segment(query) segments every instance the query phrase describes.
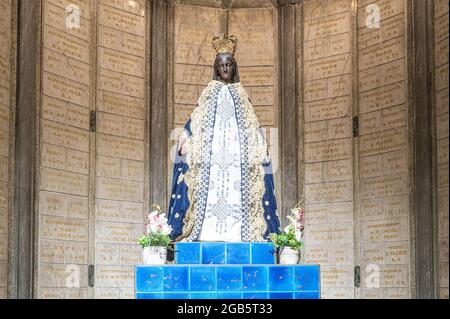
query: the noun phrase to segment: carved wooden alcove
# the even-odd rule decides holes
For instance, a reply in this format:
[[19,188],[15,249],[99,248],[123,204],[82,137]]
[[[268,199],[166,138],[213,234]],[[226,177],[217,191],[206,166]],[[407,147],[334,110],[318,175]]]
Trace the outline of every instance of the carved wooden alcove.
[[[170,158],[177,134],[171,132],[184,124],[202,88],[212,76],[212,51],[209,38],[216,32],[236,33],[240,40],[237,56],[243,83],[247,87],[263,126],[274,129],[267,137],[278,168],[275,173],[280,215],[284,216],[299,197],[306,199],[306,243],[301,262],[321,264],[322,298],[403,298],[448,296],[448,1],[444,0],[313,0],[297,1],[141,0],[132,1],[110,0],[8,0],[0,5],[0,113],[0,164],[0,297],[41,298],[133,298],[133,267],[142,260],[137,242],[150,202],[167,205],[172,163]],[[64,20],[68,3],[75,3],[81,7],[81,29],[67,31]],[[80,269],[80,287],[67,288],[65,270]],[[369,289],[372,265],[380,270],[380,289]],[[379,8],[382,29],[370,25],[371,8]],[[353,279],[360,265],[360,281]]]

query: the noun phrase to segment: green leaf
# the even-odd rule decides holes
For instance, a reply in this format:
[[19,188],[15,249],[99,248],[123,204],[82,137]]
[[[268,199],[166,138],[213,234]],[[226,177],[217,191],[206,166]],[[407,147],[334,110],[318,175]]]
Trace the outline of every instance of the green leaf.
[[163,235],[159,233],[153,233],[151,234],[142,236],[139,240],[139,244],[140,244],[142,248],[153,246],[158,246],[167,247],[170,243],[170,237],[167,235]]
[[274,244],[275,247],[278,248],[286,247],[290,247],[294,249],[298,249],[302,246],[302,242],[298,241],[295,236],[295,229],[291,228],[290,228],[288,233],[283,232],[279,234],[270,234],[270,238]]

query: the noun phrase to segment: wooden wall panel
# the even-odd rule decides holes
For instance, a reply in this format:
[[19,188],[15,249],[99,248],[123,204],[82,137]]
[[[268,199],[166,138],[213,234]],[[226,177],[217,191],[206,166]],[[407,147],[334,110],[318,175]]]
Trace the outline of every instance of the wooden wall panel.
[[448,100],[449,94],[449,29],[448,21],[449,15],[449,5],[448,1],[438,0],[434,2],[434,40],[435,54],[434,61],[435,95],[436,107],[434,120],[436,129],[435,142],[437,146],[436,160],[437,164],[437,216],[438,260],[437,258],[438,266],[438,298],[449,299],[449,189],[449,182],[448,178],[449,170],[449,158],[448,154],[449,136],[449,104]]
[[8,277],[10,265],[9,254],[9,241],[12,236],[10,218],[13,208],[14,166],[14,153],[13,149],[15,132],[15,57],[15,45],[16,31],[15,4],[10,0],[0,2],[0,108],[0,299],[5,299],[8,295],[8,285],[11,283]]
[[134,265],[142,263],[142,250],[137,241],[142,234],[146,217],[145,192],[146,177],[144,160],[148,158],[146,154],[145,142],[149,127],[146,121],[147,107],[146,76],[146,41],[148,41],[146,25],[150,20],[146,18],[146,10],[145,1],[135,1],[133,5],[127,1],[100,0],[98,10],[97,77],[97,117],[95,187],[95,239],[92,244],[95,250],[95,281],[94,298],[134,298]]
[[[38,160],[38,217],[36,245],[36,298],[88,298],[88,286],[87,275],[89,260],[89,228],[90,158],[89,112],[94,108],[92,89],[94,82],[91,70],[94,62],[90,52],[95,39],[91,29],[93,0],[81,0],[77,2],[80,15],[80,25],[73,28],[67,26],[66,7],[72,2],[45,0],[42,4],[42,20],[41,83],[42,87],[40,101]],[[70,274],[75,276],[73,281],[68,282],[67,278]]]
[[303,5],[303,98],[304,122],[302,126],[304,142],[304,181],[306,204],[305,263],[321,264],[322,298],[354,298],[353,277],[354,258],[353,223],[353,160],[352,127],[352,82],[351,73],[352,69],[351,38],[351,1],[305,1]]
[[[359,125],[360,135],[358,143],[359,151],[359,182],[360,188],[357,192],[360,199],[359,209],[360,245],[358,253],[361,267],[361,298],[411,298],[411,258],[410,223],[413,216],[411,202],[412,198],[410,160],[412,149],[409,138],[410,130],[409,116],[412,106],[409,102],[408,84],[407,17],[407,1],[403,0],[393,1],[358,1],[358,84]],[[379,19],[370,19],[371,10],[368,6],[379,8]],[[379,20],[379,26],[370,23]]]

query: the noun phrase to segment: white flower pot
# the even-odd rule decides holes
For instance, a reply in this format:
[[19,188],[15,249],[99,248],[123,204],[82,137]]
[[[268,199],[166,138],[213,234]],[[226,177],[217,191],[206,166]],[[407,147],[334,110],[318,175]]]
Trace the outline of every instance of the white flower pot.
[[281,264],[298,264],[300,260],[300,250],[291,248],[292,247],[284,247],[280,249],[279,262]]
[[166,247],[156,246],[151,246],[149,247],[145,247],[143,250],[143,264],[146,265],[162,265],[166,263],[167,257],[167,249]]

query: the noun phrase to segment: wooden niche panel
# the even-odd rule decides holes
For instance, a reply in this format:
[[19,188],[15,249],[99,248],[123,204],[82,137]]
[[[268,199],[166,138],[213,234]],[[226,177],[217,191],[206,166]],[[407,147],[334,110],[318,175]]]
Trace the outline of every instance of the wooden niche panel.
[[[89,260],[88,252],[89,248],[89,188],[90,152],[89,113],[92,107],[91,94],[91,72],[92,60],[89,53],[93,39],[90,26],[92,0],[82,0],[75,2],[80,10],[80,28],[70,29],[66,26],[66,8],[72,1],[55,1],[47,0],[42,2],[42,87],[40,121],[40,168],[40,184],[38,188],[39,202],[39,220],[37,292],[37,298],[88,298],[87,272]],[[74,276],[73,281],[67,280],[69,274]]]
[[142,251],[136,240],[142,235],[145,215],[144,183],[145,133],[145,96],[145,62],[146,32],[145,1],[135,1],[133,5],[126,1],[100,0],[98,22],[99,37],[97,45],[97,66],[98,72],[97,83],[97,142],[95,184],[95,277],[94,298],[134,298],[134,266],[142,262]]
[[438,284],[439,298],[445,299],[449,299],[449,182],[448,178],[449,170],[449,99],[449,26],[448,22],[449,16],[449,5],[448,1],[442,0],[438,0],[434,2],[434,24],[435,34],[434,38],[435,46],[435,91],[436,109],[435,116],[437,155],[437,204],[438,244]]
[[354,260],[353,193],[352,104],[352,89],[351,72],[352,68],[351,35],[351,0],[327,1],[304,1],[303,8],[303,117],[305,176],[304,182],[306,203],[305,263],[321,264],[322,298],[354,298],[353,275]]
[[255,112],[261,125],[266,130],[266,136],[270,143],[270,129],[278,128],[277,89],[276,83],[278,82],[276,60],[277,62],[277,12],[276,8],[270,7],[266,8],[236,8],[230,9],[229,13],[228,32],[236,36],[238,40],[238,46],[235,56],[238,64],[241,81],[248,93],[254,107]]
[[[406,22],[407,0],[394,0],[392,1],[360,1],[358,8],[358,57],[359,77],[358,90],[360,118],[359,155],[359,196],[360,246],[358,251],[361,263],[361,298],[410,298],[410,271],[410,223],[409,154],[411,149],[408,143],[408,101],[406,64],[407,52]],[[379,26],[369,24],[367,5],[377,5],[380,11],[380,22]],[[380,275],[374,277],[374,270]]]
[[10,169],[12,168],[14,159],[11,146],[13,145],[12,137],[14,134],[14,109],[12,101],[12,93],[14,92],[13,67],[12,61],[15,57],[13,43],[16,31],[13,28],[13,24],[14,6],[12,0],[8,0],[0,2],[0,299],[7,299],[8,273],[8,245],[10,233],[9,218],[9,213],[12,208],[12,196],[11,192],[13,185]]
[[174,98],[174,107],[172,120],[173,126],[172,128],[183,127],[196,105],[198,99],[202,91],[212,79],[213,73],[213,65],[215,57],[215,52],[212,46],[211,41],[213,37],[221,32],[223,10],[216,8],[211,8],[195,6],[179,5],[175,5],[174,10],[174,81],[173,86]]

